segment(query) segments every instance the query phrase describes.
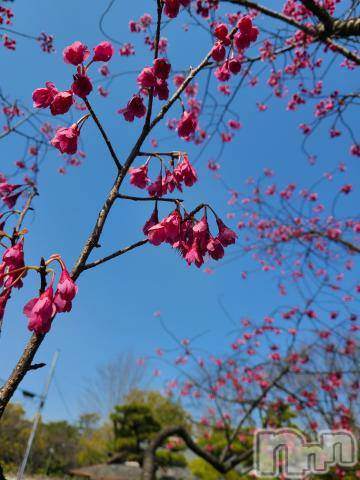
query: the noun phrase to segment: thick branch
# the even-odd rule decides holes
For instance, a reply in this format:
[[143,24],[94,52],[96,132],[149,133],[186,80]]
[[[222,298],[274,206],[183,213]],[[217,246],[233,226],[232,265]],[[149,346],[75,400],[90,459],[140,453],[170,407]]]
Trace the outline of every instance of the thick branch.
[[175,158],[179,158],[177,157],[181,156],[182,152],[178,151],[175,151],[171,152],[139,152],[138,156],[141,157],[154,157],[169,156]]
[[231,470],[240,463],[250,458],[252,454],[252,450],[244,452],[243,454],[235,456],[229,463],[223,463],[215,456],[200,447],[193,439],[186,429],[182,426],[178,426],[174,427],[169,427],[160,432],[151,443],[147,449],[144,456],[142,480],[155,480],[156,470],[156,452],[158,448],[162,446],[164,442],[168,437],[175,436],[182,438],[186,445],[191,451],[211,465],[220,473],[225,474]]
[[29,370],[31,370],[32,361],[45,336],[46,335],[39,335],[33,334],[25,348],[25,349],[18,362],[4,386],[0,390],[0,419],[8,403],[18,386]]
[[332,33],[333,25],[334,20],[325,8],[322,7],[316,3],[312,0],[301,0],[301,3],[311,12],[317,17],[324,26],[325,27],[325,31],[328,35]]
[[333,35],[340,38],[345,38],[353,36],[360,36],[360,17],[356,17],[351,19],[345,20],[335,20],[333,24]]
[[304,233],[303,236],[316,236],[324,238],[335,243],[337,243],[345,247],[350,251],[354,253],[360,253],[360,247],[348,241],[341,238],[342,237],[335,238],[331,238],[325,233],[319,231],[313,230]]

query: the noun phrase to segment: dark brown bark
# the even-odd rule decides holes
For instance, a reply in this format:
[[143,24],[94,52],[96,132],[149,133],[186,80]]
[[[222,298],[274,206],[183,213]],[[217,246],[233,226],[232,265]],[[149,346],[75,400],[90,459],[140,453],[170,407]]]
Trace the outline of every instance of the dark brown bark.
[[0,419],[4,411],[13,394],[22,380],[30,369],[33,359],[45,336],[33,334],[25,348],[25,349],[18,362],[4,386],[0,390]]

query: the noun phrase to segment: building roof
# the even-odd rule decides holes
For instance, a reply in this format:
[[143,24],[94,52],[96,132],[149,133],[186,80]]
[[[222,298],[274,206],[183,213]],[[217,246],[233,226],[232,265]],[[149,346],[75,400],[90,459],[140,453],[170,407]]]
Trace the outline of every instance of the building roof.
[[[90,479],[91,480],[141,480],[141,470],[139,466],[122,464],[101,464],[92,466],[74,469],[69,472],[72,476]],[[157,476],[158,480],[193,480],[193,478],[187,469],[179,468],[170,468],[165,471],[159,469]]]

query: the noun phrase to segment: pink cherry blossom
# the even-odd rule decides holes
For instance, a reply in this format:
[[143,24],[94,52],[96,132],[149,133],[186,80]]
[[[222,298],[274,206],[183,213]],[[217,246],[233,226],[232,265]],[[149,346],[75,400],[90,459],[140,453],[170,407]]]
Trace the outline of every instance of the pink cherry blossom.
[[129,169],[130,177],[130,183],[135,186],[142,189],[146,188],[147,184],[151,181],[148,177],[148,162],[137,168],[131,168]]
[[165,58],[158,58],[154,60],[153,72],[158,79],[165,80],[167,80],[169,76],[171,70],[171,66],[167,59]]
[[156,78],[153,67],[145,67],[139,75],[137,79],[138,84],[143,88],[151,88],[156,86]]
[[61,275],[60,280],[57,286],[54,299],[54,303],[56,307],[57,312],[69,312],[72,307],[72,301],[75,297],[77,293],[78,288],[74,282],[71,278],[67,270],[63,268]]
[[76,66],[83,63],[89,57],[90,53],[86,45],[82,44],[80,41],[76,41],[67,47],[63,50],[63,54],[64,62]]
[[93,49],[94,51],[93,61],[97,61],[108,62],[112,57],[114,53],[114,49],[112,45],[109,41],[104,41],[99,44]]
[[184,111],[183,115],[178,124],[178,135],[183,138],[185,139],[189,139],[195,132],[197,128],[197,119],[195,115],[191,112]]
[[159,223],[149,228],[147,232],[147,236],[149,240],[149,242],[156,246],[158,246],[166,240],[166,230],[165,226],[161,223]]
[[71,125],[73,126],[67,128],[65,127],[60,127],[56,132],[55,137],[51,140],[51,144],[56,148],[62,153],[66,153],[71,155],[76,153],[78,144],[78,139],[80,132],[76,124]]
[[145,116],[146,112],[146,108],[143,101],[142,97],[139,95],[133,95],[133,96],[129,101],[127,105],[124,109],[120,109],[119,112],[123,114],[126,121],[131,122],[133,122],[135,117],[138,118]]
[[33,92],[32,96],[33,102],[33,108],[47,108],[49,107],[58,91],[55,86],[52,82],[46,82],[46,87],[37,89]]
[[234,231],[230,229],[224,224],[220,218],[216,219],[219,230],[218,237],[218,238],[222,245],[225,247],[235,243],[237,239],[237,235]]
[[179,163],[175,170],[175,177],[178,179],[182,178],[181,179],[185,184],[187,187],[191,187],[197,180],[197,174],[195,169],[192,165],[189,160],[188,155],[185,154],[181,163]]
[[214,36],[223,42],[224,42],[227,40],[228,34],[229,33],[228,28],[225,23],[219,23],[214,30]]
[[143,228],[143,233],[147,236],[149,232],[150,228],[158,224],[159,222],[158,216],[158,212],[157,207],[155,207],[152,214],[145,224]]
[[164,0],[164,13],[170,18],[174,18],[179,14],[180,6],[180,0]]
[[69,89],[68,91],[58,92],[53,98],[50,105],[50,110],[52,114],[52,115],[56,115],[63,114],[67,113],[73,104],[74,102],[72,93]]
[[219,41],[220,42],[216,42],[211,51],[211,55],[214,61],[217,62],[222,62],[225,58],[226,54],[226,50],[223,44]]
[[52,286],[48,287],[44,293],[39,296],[38,298],[34,298],[28,302],[25,306],[23,310],[24,314],[28,317],[28,329],[32,331],[38,335],[46,334],[50,330],[51,326],[52,319],[56,312],[56,307],[54,303],[53,292]]

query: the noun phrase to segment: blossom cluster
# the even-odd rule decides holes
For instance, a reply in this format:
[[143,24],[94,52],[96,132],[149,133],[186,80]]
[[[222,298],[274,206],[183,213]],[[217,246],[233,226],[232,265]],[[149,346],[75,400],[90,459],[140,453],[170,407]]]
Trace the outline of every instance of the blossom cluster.
[[20,195],[23,193],[24,189],[20,188],[24,186],[20,184],[13,184],[9,183],[5,176],[2,174],[0,174],[0,197],[1,199],[10,211],[15,205]]
[[[70,88],[64,91],[59,91],[52,82],[46,82],[45,87],[36,89],[32,95],[34,108],[45,109],[49,108],[52,115],[61,115],[67,113],[75,102],[74,94],[83,100],[90,94],[93,88],[92,82],[87,73],[90,66],[93,62],[107,62],[113,57],[114,49],[110,42],[104,41],[93,48],[93,55],[87,66],[83,65],[90,56],[89,48],[78,40],[64,49],[63,54],[64,62],[77,67],[76,72],[73,77],[73,82]],[[59,128],[51,142],[54,147],[58,149],[61,153],[74,154],[77,150],[80,129],[84,119],[84,117],[76,123],[68,127],[63,127]]]
[[218,232],[215,237],[211,234],[207,218],[207,207],[204,207],[204,214],[201,220],[196,221],[193,216],[185,213],[183,217],[178,207],[166,217],[159,222],[157,205],[155,208],[151,216],[144,226],[143,231],[151,244],[158,246],[163,243],[167,243],[177,250],[189,265],[194,264],[199,268],[203,264],[206,256],[219,261],[224,255],[224,247],[234,244],[237,238],[236,233],[226,226],[217,215],[216,220],[218,228]]
[[53,319],[57,313],[70,312],[72,307],[72,302],[77,293],[77,287],[66,268],[63,268],[55,293],[53,287],[53,280],[49,287],[38,297],[31,299],[25,306],[23,311],[28,318],[28,327],[30,331],[33,331],[37,334],[46,334],[50,330]]
[[187,187],[191,187],[197,180],[197,173],[189,160],[187,154],[179,154],[177,166],[175,166],[172,160],[170,166],[171,170],[165,167],[163,174],[163,162],[161,159],[161,172],[153,183],[148,176],[150,158],[142,166],[135,168],[133,167],[129,169],[130,177],[130,183],[135,186],[142,189],[146,188],[149,194],[154,197],[161,197],[169,192],[172,193],[176,187],[181,192],[183,182]]
[[169,90],[167,80],[170,74],[171,66],[166,58],[158,58],[154,60],[152,67],[145,67],[139,75],[137,81],[141,89],[140,93],[136,94],[130,99],[125,108],[119,110],[119,113],[123,114],[125,121],[132,122],[135,118],[142,118],[146,113],[146,108],[144,104],[142,94],[148,95],[150,88],[154,96],[159,98],[159,100],[167,100],[169,96]]
[[181,6],[185,8],[189,6],[191,2],[191,0],[164,0],[164,13],[170,18],[174,18],[178,16],[180,9]]
[[[43,293],[27,302],[23,310],[28,319],[28,329],[38,334],[46,334],[50,329],[53,318],[58,313],[69,312],[72,307],[72,302],[77,292],[77,287],[72,279],[59,255],[54,255],[45,263],[46,267],[53,261],[57,261],[61,264],[62,272],[54,294],[53,288],[54,274],[49,286]],[[20,289],[23,285],[23,279],[29,270],[35,270],[40,271],[40,267],[29,267],[25,265],[24,254],[24,241],[18,237],[18,240],[5,250],[0,267],[0,288],[2,288],[0,295],[0,322],[3,319],[7,302],[11,296],[13,288]]]
[[[259,30],[253,25],[251,17],[247,15],[240,17],[237,23],[237,30],[235,34],[230,33],[226,23],[220,23],[215,27],[214,32],[215,38],[217,39],[212,49],[211,54],[214,61],[220,64],[214,73],[219,82],[225,82],[229,80],[232,74],[236,75],[241,71],[241,67],[243,51],[249,47],[252,43],[256,41],[259,33]],[[233,56],[229,58],[226,57],[226,47],[236,48],[238,56]]]

